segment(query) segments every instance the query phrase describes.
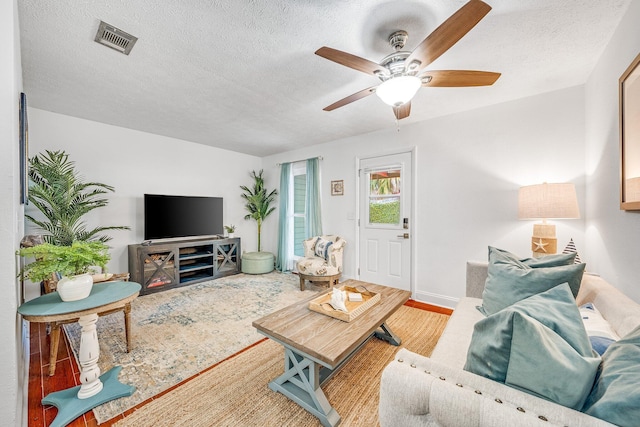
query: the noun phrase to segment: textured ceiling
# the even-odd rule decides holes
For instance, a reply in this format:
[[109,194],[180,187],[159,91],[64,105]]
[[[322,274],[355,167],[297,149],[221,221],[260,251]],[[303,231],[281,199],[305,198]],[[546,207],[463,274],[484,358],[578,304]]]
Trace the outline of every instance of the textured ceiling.
[[[313,55],[320,46],[328,46],[377,62],[393,51],[386,41],[389,34],[400,28],[410,33],[405,50],[411,50],[427,35],[464,4],[465,0],[417,0],[413,1],[355,0],[199,0],[160,2],[153,0],[20,0],[19,11],[24,89],[31,107],[259,156],[267,155],[396,126],[393,110],[373,95],[328,113],[321,109],[350,94],[379,83],[378,79]],[[494,9],[458,43],[426,69],[473,69],[502,72],[501,78],[490,88],[422,88],[413,100],[411,116],[399,122],[401,126],[418,121],[584,83],[631,0],[486,0]],[[140,38],[128,57],[93,41],[100,19]]]

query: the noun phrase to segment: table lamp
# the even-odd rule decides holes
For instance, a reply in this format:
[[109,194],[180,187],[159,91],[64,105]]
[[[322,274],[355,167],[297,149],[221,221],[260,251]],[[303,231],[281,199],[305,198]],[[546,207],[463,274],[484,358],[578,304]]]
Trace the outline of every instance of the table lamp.
[[518,212],[518,219],[542,219],[541,223],[534,224],[531,248],[534,257],[540,257],[557,253],[556,225],[547,223],[546,219],[579,219],[580,215],[575,186],[571,183],[544,183],[534,185],[519,188]]

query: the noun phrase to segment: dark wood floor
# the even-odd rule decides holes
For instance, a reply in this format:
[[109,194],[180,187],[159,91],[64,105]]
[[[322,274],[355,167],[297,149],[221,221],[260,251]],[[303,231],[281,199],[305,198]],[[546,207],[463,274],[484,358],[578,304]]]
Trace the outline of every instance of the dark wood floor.
[[[40,402],[43,397],[51,392],[61,390],[79,385],[79,368],[63,332],[61,336],[57,358],[55,376],[49,376],[49,349],[50,339],[46,332],[46,325],[42,323],[30,323],[30,356],[28,402],[28,427],[45,427],[51,424],[57,413],[57,409],[52,406],[43,406]],[[69,427],[98,426],[92,410],[70,423]]]
[[[52,406],[42,406],[41,399],[49,393],[79,385],[79,370],[74,356],[66,339],[66,335],[62,332],[58,352],[55,375],[51,377],[48,375],[49,369],[49,337],[46,332],[46,324],[30,323],[30,356],[28,402],[28,427],[47,427],[51,424],[57,413],[57,409]],[[92,410],[70,423],[69,427],[98,427],[97,423]],[[415,301],[409,300],[405,305],[439,313],[450,315],[452,310]],[[100,425],[100,427],[108,427],[153,399],[149,399],[121,415]],[[190,380],[190,378],[162,393],[164,394]]]

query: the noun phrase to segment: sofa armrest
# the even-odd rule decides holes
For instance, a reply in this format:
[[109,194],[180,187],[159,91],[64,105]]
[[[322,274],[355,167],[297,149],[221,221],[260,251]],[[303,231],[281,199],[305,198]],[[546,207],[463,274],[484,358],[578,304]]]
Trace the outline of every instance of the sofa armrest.
[[466,297],[482,298],[484,288],[488,273],[488,263],[484,262],[468,261],[466,269]]
[[574,410],[528,394],[488,379],[460,369],[453,368],[402,348],[382,373],[380,392],[379,417],[381,427],[408,426],[484,426],[488,427],[501,426],[561,426],[572,425],[586,427],[612,427],[609,423]]
[[640,305],[625,295],[612,285],[597,275],[585,272],[583,276],[580,289],[576,299],[579,306],[587,302],[593,303],[611,325],[619,336],[623,337],[640,325]]

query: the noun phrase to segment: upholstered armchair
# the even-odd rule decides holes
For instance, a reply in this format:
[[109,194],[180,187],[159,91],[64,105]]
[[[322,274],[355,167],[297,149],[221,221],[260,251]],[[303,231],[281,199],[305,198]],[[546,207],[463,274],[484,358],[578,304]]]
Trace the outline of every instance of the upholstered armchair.
[[314,282],[327,282],[330,288],[337,284],[342,272],[343,262],[343,249],[346,243],[344,239],[335,235],[324,235],[310,238],[303,241],[304,257],[297,260],[297,269],[300,279],[300,289],[305,290],[305,279]]

